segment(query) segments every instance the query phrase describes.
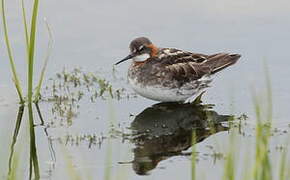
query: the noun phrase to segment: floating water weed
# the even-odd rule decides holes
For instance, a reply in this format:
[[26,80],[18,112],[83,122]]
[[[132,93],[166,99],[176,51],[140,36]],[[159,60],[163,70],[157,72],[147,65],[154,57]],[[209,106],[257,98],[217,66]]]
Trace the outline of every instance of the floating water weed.
[[52,107],[51,110],[54,117],[53,119],[58,119],[61,124],[72,125],[73,119],[78,116],[80,107],[82,102],[96,103],[100,100],[107,100],[111,99],[118,100],[132,96],[126,92],[124,88],[113,88],[112,84],[98,73],[86,72],[79,68],[75,68],[70,71],[63,69],[63,71],[59,73],[56,73],[55,77],[51,78],[49,83],[45,88],[41,96],[40,100],[52,103]]

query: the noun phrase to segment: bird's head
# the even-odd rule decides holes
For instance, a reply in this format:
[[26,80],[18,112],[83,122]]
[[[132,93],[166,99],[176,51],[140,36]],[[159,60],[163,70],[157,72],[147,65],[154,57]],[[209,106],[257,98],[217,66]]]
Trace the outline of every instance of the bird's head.
[[148,38],[144,37],[140,37],[135,39],[130,43],[129,49],[130,47],[130,54],[115,64],[116,65],[127,60],[132,59],[136,62],[141,62],[145,61],[149,58],[157,55],[158,49],[157,47],[152,44],[152,43]]

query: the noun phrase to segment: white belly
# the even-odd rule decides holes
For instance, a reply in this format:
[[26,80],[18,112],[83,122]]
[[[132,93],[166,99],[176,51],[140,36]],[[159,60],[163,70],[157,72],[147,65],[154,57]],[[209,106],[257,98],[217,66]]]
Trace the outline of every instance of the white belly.
[[131,79],[129,77],[129,82],[135,92],[142,96],[156,101],[167,102],[174,102],[185,101],[189,98],[197,93],[195,90],[182,90],[178,88],[172,88],[172,89],[160,86],[144,86],[136,81],[137,80]]

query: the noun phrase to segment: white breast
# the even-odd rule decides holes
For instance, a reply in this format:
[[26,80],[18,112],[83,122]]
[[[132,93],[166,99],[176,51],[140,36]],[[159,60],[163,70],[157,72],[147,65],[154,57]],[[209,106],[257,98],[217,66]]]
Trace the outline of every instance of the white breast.
[[132,59],[136,62],[141,62],[146,60],[151,56],[147,53],[143,54],[133,57],[135,58]]

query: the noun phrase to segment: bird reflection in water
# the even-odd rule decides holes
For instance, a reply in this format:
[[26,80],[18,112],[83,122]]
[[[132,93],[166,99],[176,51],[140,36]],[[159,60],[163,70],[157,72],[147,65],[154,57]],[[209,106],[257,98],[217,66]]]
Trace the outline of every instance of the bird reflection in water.
[[213,110],[213,105],[202,105],[200,100],[193,103],[182,104],[178,103],[159,103],[145,109],[144,111],[137,115],[131,125],[134,135],[133,142],[136,146],[133,151],[134,155],[133,168],[136,173],[140,175],[145,175],[156,167],[160,161],[167,159],[170,157],[180,155],[184,155],[183,151],[191,147],[192,141],[192,133],[195,132],[196,139],[196,143],[200,142],[211,135],[221,131],[227,131],[228,127],[223,126],[222,123],[233,118],[233,116],[227,115],[220,115]]

